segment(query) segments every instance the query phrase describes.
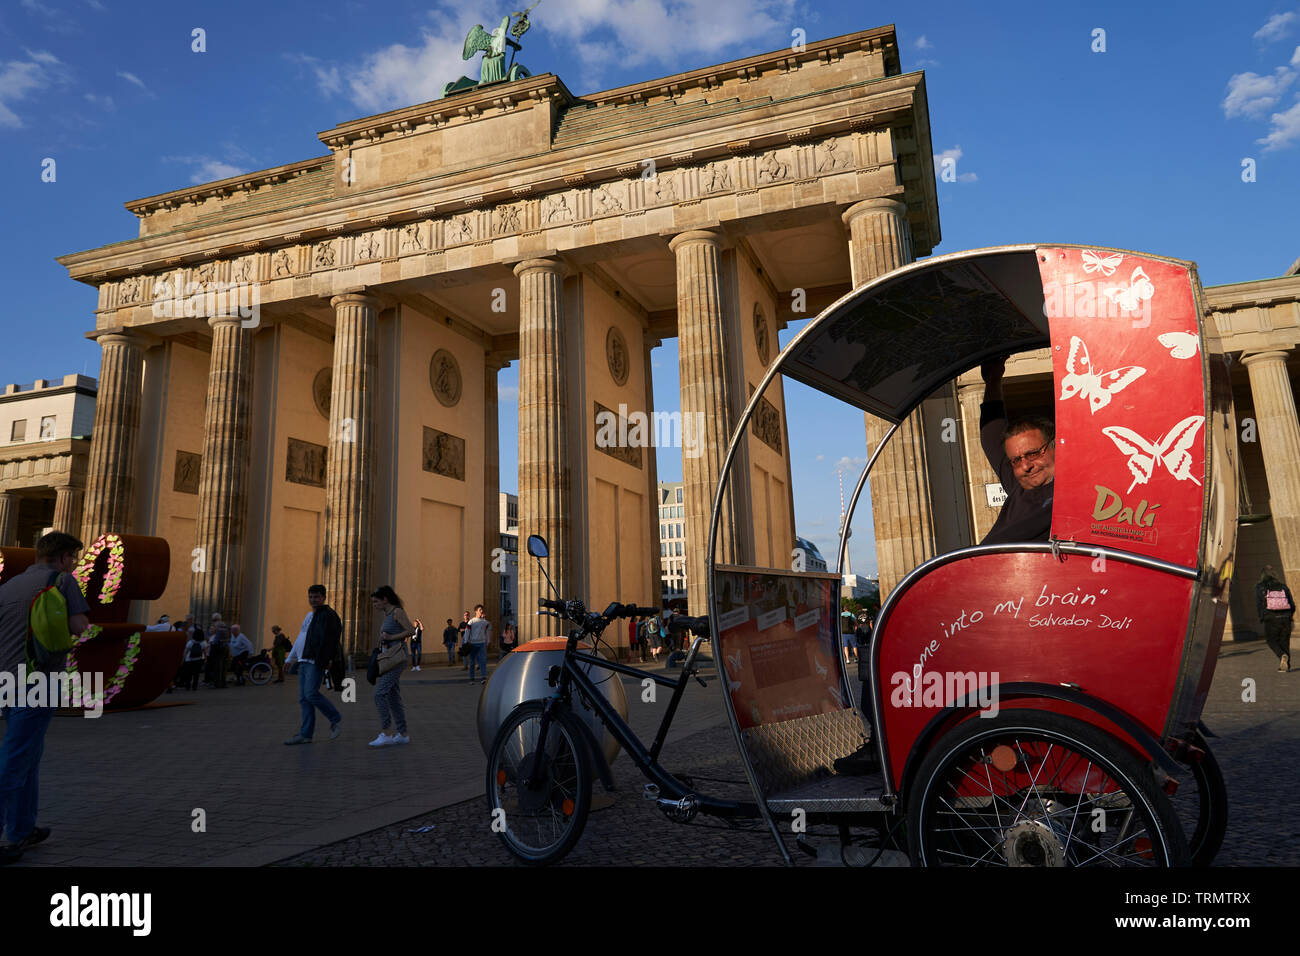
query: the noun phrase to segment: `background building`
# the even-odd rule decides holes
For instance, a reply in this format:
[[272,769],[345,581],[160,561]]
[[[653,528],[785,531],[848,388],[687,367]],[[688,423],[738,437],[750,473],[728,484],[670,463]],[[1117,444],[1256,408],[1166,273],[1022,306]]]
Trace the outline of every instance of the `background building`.
[[521,611],[518,607],[519,551],[518,496],[507,493],[500,493],[500,546],[502,550],[501,558],[499,602],[500,620],[503,626],[510,620],[517,622]]
[[82,502],[85,488],[96,402],[96,380],[74,373],[57,382],[41,379],[26,388],[10,383],[0,397],[0,546],[33,547],[37,539],[50,527],[77,535],[81,530]]
[[828,568],[827,562],[817,547],[812,541],[801,536],[795,536],[795,547],[804,552],[805,571],[827,572]]
[[665,604],[674,600],[684,600],[687,595],[687,554],[685,528],[684,486],[682,482],[660,482],[658,486],[660,553],[662,580],[662,591],[660,603]]

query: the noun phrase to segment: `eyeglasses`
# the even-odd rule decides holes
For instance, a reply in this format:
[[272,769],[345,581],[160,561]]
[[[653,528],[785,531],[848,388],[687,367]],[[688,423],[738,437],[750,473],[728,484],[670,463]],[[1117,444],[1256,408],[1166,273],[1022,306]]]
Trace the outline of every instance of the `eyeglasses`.
[[1043,457],[1047,449],[1053,444],[1050,440],[1038,448],[1009,459],[1010,463],[1013,468],[1018,466],[1022,461],[1031,463],[1036,461]]

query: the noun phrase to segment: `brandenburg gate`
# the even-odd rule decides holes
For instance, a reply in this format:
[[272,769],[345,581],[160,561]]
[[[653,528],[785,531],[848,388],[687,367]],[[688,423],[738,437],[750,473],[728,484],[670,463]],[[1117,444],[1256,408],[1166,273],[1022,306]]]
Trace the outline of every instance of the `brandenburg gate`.
[[[655,446],[599,440],[601,416],[654,412],[650,354],[667,337],[678,336],[684,442],[685,517],[691,613],[704,612],[703,559],[710,503],[732,424],[776,351],[778,331],[873,277],[930,252],[940,239],[924,74],[903,72],[892,25],[579,97],[551,73],[477,84],[434,101],[347,122],[319,134],[327,155],[128,202],[140,222],[138,237],[60,258],[72,277],[99,290],[93,337],[103,349],[81,537],[114,531],[164,536],[172,546],[171,584],[161,600],[137,613],[218,612],[258,638],[275,622],[294,632],[311,582],[324,582],[355,652],[374,640],[368,592],[389,582],[432,631],[477,602],[496,608],[499,369],[519,361],[519,529],[549,539],[551,576],[565,596],[650,603],[660,596]],[[722,560],[788,569],[795,544],[788,427],[779,386],[752,426],[723,518]],[[880,465],[900,486],[880,489],[875,517],[884,578],[893,542],[910,534],[903,521],[931,507],[905,487],[918,460],[958,453],[929,435],[918,413]],[[530,613],[545,586],[532,561],[520,560],[520,634],[525,640],[551,628]]]

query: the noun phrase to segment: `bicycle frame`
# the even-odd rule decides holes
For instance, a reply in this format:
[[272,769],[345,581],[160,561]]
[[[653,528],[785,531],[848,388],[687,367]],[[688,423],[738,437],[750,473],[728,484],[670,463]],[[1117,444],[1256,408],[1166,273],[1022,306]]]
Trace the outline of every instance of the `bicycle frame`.
[[[759,810],[757,804],[717,799],[699,794],[664,769],[658,759],[687,682],[696,674],[695,663],[700,647],[708,637],[695,637],[677,681],[576,650],[577,640],[583,629],[579,628],[570,633],[556,694],[547,700],[540,725],[536,751],[543,752],[554,706],[570,707],[574,686],[644,775],[671,801],[689,801],[694,810],[713,816],[741,819],[758,818]],[[587,672],[591,666],[652,681],[659,685],[673,688],[673,694],[654,741],[648,750],[600,691]]]

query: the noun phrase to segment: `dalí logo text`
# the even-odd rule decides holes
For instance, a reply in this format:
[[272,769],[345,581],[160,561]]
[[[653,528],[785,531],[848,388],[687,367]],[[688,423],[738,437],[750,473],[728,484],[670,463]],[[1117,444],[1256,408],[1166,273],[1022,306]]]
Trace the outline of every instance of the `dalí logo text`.
[[1135,509],[1125,505],[1122,498],[1117,492],[1100,485],[1095,485],[1097,496],[1092,516],[1095,521],[1105,521],[1113,518],[1119,522],[1139,527],[1150,527],[1154,525],[1157,516],[1154,511],[1159,508],[1159,504],[1149,505],[1147,499],[1141,499]]

